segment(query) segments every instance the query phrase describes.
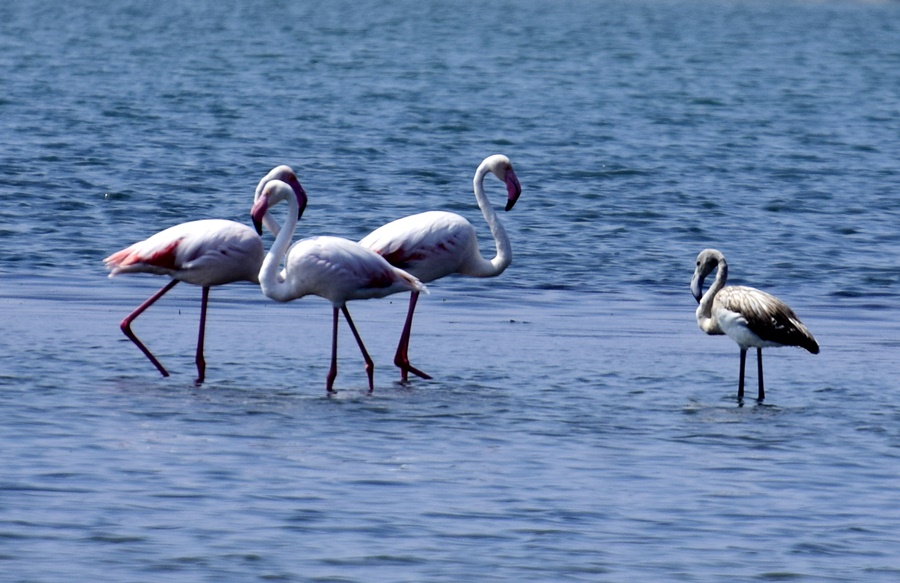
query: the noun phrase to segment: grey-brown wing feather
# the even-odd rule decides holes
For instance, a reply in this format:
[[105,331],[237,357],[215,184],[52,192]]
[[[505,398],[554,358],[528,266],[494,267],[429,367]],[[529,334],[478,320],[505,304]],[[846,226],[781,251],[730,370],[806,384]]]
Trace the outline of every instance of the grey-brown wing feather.
[[716,295],[716,299],[724,308],[741,314],[747,322],[747,327],[755,334],[764,340],[790,346],[800,346],[813,353],[819,353],[819,347],[813,336],[789,306],[774,296],[755,288],[740,286],[730,286],[724,288]]

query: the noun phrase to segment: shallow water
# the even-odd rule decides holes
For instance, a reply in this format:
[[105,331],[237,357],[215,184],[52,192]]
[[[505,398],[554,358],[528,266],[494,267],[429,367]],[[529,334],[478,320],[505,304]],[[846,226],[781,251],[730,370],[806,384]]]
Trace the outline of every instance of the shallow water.
[[[900,472],[900,409],[895,400],[900,320],[896,138],[900,129],[899,4],[844,2],[585,1],[482,3],[195,3],[179,8],[135,1],[116,4],[43,2],[0,7],[0,131],[0,242],[0,440],[0,581],[116,580],[245,581],[535,581],[896,580],[899,514],[893,495]],[[291,163],[311,197],[300,234],[336,234],[356,239],[392,218],[431,208],[460,212],[479,228],[485,254],[492,246],[471,196],[471,176],[480,159],[499,151],[511,157],[524,193],[504,220],[514,248],[514,264],[497,279],[441,279],[418,305],[411,356],[436,379],[401,385],[391,361],[407,302],[405,295],[350,306],[376,364],[376,392],[368,396],[361,360],[346,328],[342,328],[337,396],[325,396],[331,310],[317,297],[275,305],[249,283],[213,289],[207,336],[207,383],[193,386],[199,289],[182,283],[136,322],[135,329],[173,374],[164,380],[118,329],[120,319],[165,282],[151,276],[106,279],[101,260],[110,253],[171,224],[209,216],[246,221],[255,182],[274,164]],[[697,330],[688,285],[695,255],[709,245],[726,253],[732,282],[764,288],[790,303],[818,339],[823,351],[766,350],[766,404],[736,400],[737,346]],[[504,188],[489,180],[487,190],[499,205]]]

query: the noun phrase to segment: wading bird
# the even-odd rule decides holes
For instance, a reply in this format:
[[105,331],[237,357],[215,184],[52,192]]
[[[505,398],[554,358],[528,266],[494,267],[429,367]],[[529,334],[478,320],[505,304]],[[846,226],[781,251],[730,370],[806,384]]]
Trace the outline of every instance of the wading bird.
[[[695,314],[701,330],[710,335],[726,334],[740,346],[740,369],[738,398],[743,399],[746,352],[749,347],[756,347],[758,368],[758,400],[762,401],[765,397],[763,377],[762,347],[799,346],[814,354],[819,353],[819,347],[813,336],[790,308],[778,298],[752,287],[738,286],[725,286],[727,275],[727,264],[722,253],[714,249],[705,249],[698,255],[691,283],[691,291],[699,304]],[[706,292],[702,291],[704,278],[718,267],[715,280]]]
[[[352,241],[336,237],[324,236],[305,238],[290,246],[304,202],[298,210],[298,201],[288,184],[276,179],[265,184],[251,211],[254,224],[259,232],[269,208],[284,200],[288,201],[290,209],[289,217],[266,255],[259,273],[259,281],[263,292],[267,297],[280,302],[287,302],[308,295],[315,295],[331,301],[333,308],[333,322],[331,363],[326,382],[326,390],[332,394],[337,371],[338,311],[342,312],[354,336],[363,356],[370,392],[374,390],[374,365],[354,324],[346,305],[349,300],[379,298],[403,291],[426,292],[425,286],[417,279],[390,264],[378,254]],[[284,268],[278,271],[283,260]]]
[[[248,226],[229,220],[211,219],[187,222],[166,229],[143,241],[134,244],[105,258],[104,262],[112,277],[121,273],[147,273],[170,276],[172,280],[121,321],[120,328],[150,360],[163,376],[169,376],[168,372],[131,329],[132,322],[180,281],[202,286],[200,321],[196,357],[198,373],[197,384],[205,380],[204,340],[207,307],[210,287],[241,281],[247,281],[258,284],[258,274],[265,254],[261,238]],[[278,166],[259,182],[278,178],[289,184],[298,200],[306,200],[305,192],[293,172],[286,166]]]
[[180,281],[202,286],[200,319],[196,358],[198,374],[196,384],[202,383],[205,378],[205,362],[203,352],[207,306],[210,287],[241,281],[258,282],[258,273],[264,257],[263,244],[258,234],[248,226],[229,220],[209,219],[188,222],[173,226],[117,252],[104,259],[110,277],[125,273],[148,273],[168,276],[173,279],[122,320],[120,327],[125,335],[139,348],[164,376],[169,376],[168,372],[150,351],[131,330],[132,322]]
[[[512,261],[512,252],[509,239],[484,190],[484,179],[489,172],[505,183],[507,188],[506,212],[512,209],[521,193],[521,186],[508,158],[503,155],[493,155],[483,160],[476,170],[473,181],[475,197],[495,241],[497,255],[488,261],[479,252],[475,229],[470,222],[458,214],[440,211],[431,211],[408,216],[389,223],[375,230],[360,241],[361,246],[371,249],[386,259],[389,263],[406,271],[423,282],[427,283],[454,273],[474,277],[492,277],[501,274]],[[407,381],[409,372],[426,379],[432,378],[410,364],[408,353],[413,315],[419,295],[418,291],[412,291],[407,315],[393,362],[400,368],[402,381]]]

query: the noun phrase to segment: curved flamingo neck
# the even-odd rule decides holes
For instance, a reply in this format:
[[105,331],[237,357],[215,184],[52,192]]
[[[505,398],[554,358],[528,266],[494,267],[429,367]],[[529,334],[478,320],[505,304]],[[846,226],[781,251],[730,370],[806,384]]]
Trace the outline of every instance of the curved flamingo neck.
[[[263,262],[259,275],[261,289],[266,296],[277,301],[288,301],[296,299],[296,295],[292,293],[285,279],[284,272],[279,273],[279,267],[284,259],[290,246],[298,221],[299,204],[295,197],[291,196],[286,198],[288,203],[288,217],[284,226],[275,232],[276,237]],[[277,226],[275,219],[271,217],[267,211],[265,215]],[[271,228],[266,222],[266,227]]]
[[723,334],[716,319],[712,315],[712,306],[716,295],[726,284],[728,267],[724,257],[719,257],[717,265],[717,272],[715,280],[706,292],[702,296],[696,314],[699,326],[703,331],[709,334]]
[[473,181],[474,192],[477,203],[488,225],[495,242],[496,254],[494,258],[489,261],[479,254],[477,267],[471,275],[479,277],[489,277],[499,275],[509,266],[512,260],[512,251],[510,242],[505,230],[494,209],[487,197],[484,190],[484,180],[490,170],[486,164],[482,163],[476,171]]

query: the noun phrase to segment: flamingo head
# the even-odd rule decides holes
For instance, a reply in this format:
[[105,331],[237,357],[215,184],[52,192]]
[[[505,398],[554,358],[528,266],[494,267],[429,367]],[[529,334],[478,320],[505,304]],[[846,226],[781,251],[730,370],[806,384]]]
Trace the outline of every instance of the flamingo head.
[[505,183],[507,187],[508,199],[504,210],[508,211],[512,209],[521,194],[521,187],[510,161],[507,156],[500,154],[496,154],[484,159],[477,174],[481,174],[485,169],[495,175],[497,178]]
[[255,191],[254,201],[258,200],[267,184],[273,180],[279,180],[289,185],[293,190],[302,208],[307,196],[295,173],[289,165],[279,165],[273,169],[259,181]]
[[299,220],[305,209],[307,202],[307,195],[294,176],[295,186],[279,179],[271,179],[265,184],[256,198],[251,211],[251,216],[254,226],[259,234],[262,234],[263,219],[270,208],[285,200],[295,199],[298,207],[297,218]]
[[724,263],[724,256],[718,251],[714,249],[704,249],[698,256],[696,260],[695,269],[691,282],[691,292],[699,304],[703,295],[703,284],[706,277],[719,266],[720,262]]
[[286,165],[279,165],[268,172],[259,182],[255,190],[254,201],[258,200],[267,184],[273,180],[280,180],[292,186],[292,188],[295,184],[299,185],[296,175],[290,166]]

